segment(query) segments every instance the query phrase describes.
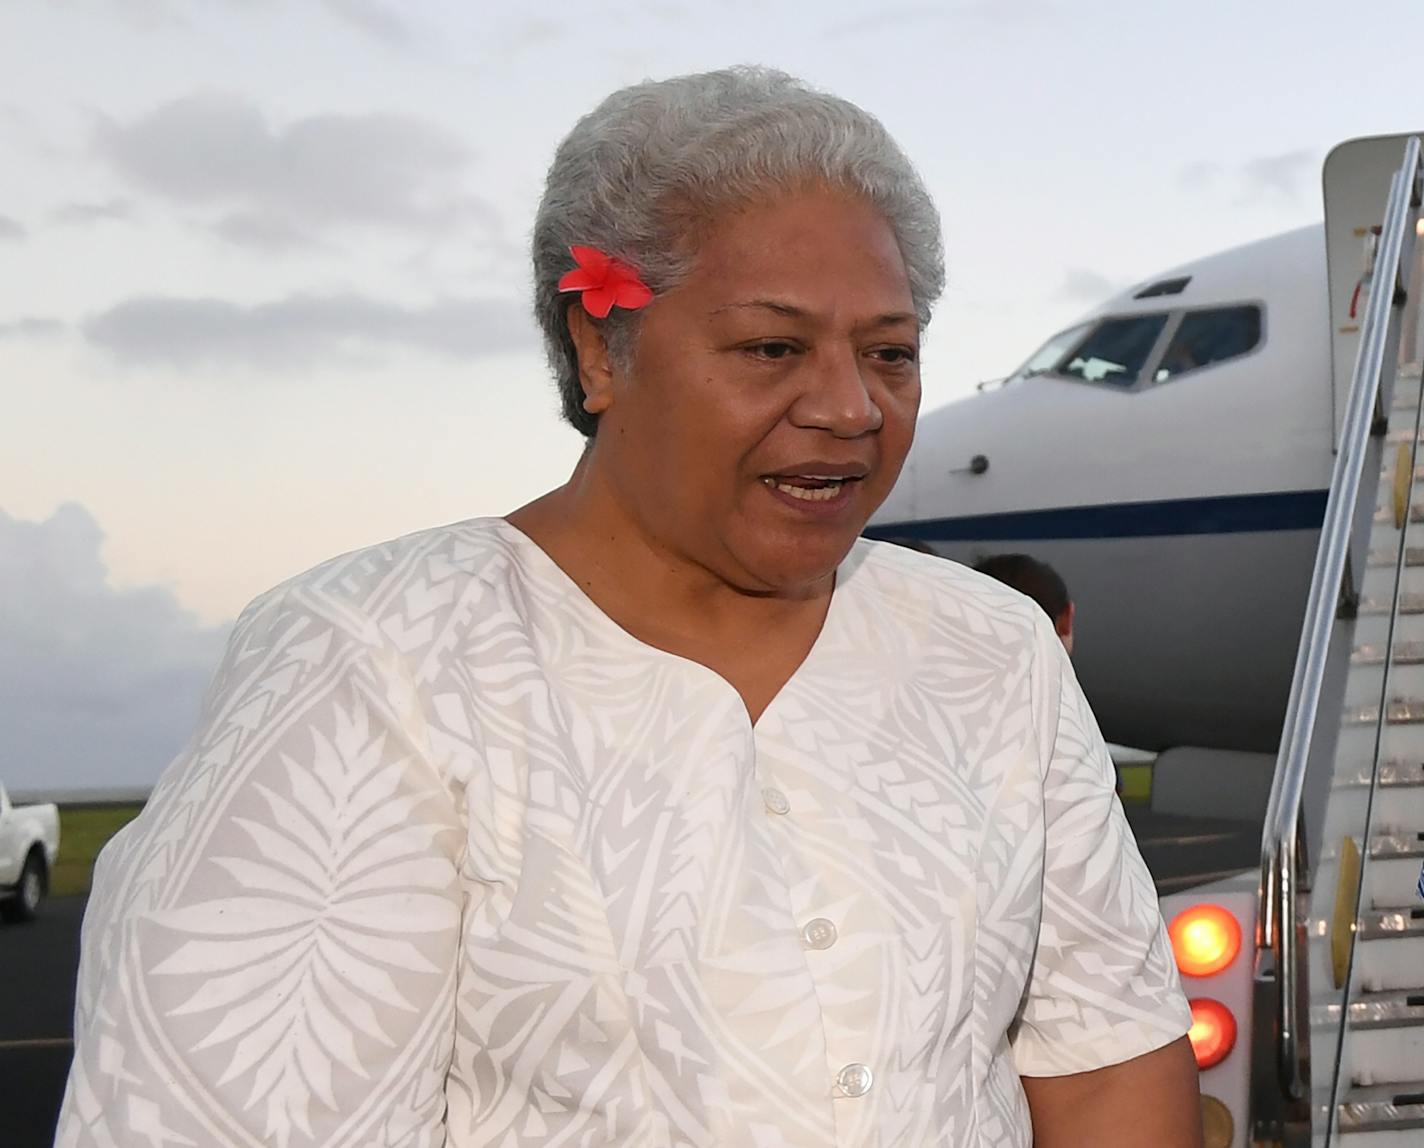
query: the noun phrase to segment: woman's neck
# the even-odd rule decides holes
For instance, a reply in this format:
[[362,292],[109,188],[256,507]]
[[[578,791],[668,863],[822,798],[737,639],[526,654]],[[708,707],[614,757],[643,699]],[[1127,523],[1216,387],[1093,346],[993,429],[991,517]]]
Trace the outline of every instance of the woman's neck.
[[835,578],[830,575],[817,584],[781,592],[746,589],[652,536],[622,505],[613,488],[588,463],[587,453],[565,485],[510,514],[508,520],[541,547],[606,615],[642,641],[709,664],[738,657],[740,651],[764,645],[769,635],[782,634],[804,655],[824,620]]

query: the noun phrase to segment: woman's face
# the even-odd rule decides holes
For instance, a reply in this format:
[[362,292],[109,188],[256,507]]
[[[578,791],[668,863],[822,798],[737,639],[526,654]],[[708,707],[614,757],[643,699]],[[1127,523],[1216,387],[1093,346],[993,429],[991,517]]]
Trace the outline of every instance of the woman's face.
[[747,591],[787,590],[810,584],[834,571],[895,482],[909,448],[920,399],[919,332],[905,266],[890,226],[872,206],[846,194],[817,188],[723,215],[706,234],[689,277],[646,307],[629,372],[612,371],[603,390],[590,394],[601,420],[593,449],[615,484],[621,501],[653,541]]

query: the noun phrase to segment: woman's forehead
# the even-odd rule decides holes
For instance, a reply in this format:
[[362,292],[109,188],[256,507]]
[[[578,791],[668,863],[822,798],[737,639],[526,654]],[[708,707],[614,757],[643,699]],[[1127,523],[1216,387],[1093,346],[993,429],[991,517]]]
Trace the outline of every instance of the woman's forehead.
[[807,191],[712,216],[698,237],[687,285],[719,299],[718,306],[757,303],[794,308],[806,306],[806,296],[820,294],[819,288],[903,297],[903,311],[913,313],[908,273],[891,225],[873,205],[855,197],[823,191]]

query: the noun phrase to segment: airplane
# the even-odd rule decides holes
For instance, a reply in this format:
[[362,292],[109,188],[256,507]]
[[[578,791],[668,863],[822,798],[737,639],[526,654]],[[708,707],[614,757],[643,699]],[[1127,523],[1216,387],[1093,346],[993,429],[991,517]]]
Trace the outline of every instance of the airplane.
[[1317,224],[1226,251],[1150,277],[1109,300],[1052,337],[1001,385],[923,414],[901,479],[866,531],[870,537],[912,543],[968,565],[990,554],[1020,552],[1047,561],[1063,575],[1076,606],[1074,666],[1108,740],[1154,752],[1189,747],[1251,755],[1258,763],[1255,803],[1263,805],[1281,729],[1334,458],[1338,396],[1333,379],[1325,231]]

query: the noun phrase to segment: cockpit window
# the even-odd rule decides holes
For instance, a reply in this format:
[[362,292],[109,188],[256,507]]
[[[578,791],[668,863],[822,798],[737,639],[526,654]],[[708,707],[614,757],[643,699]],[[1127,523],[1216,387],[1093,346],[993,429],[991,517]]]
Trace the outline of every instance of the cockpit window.
[[1051,372],[1076,344],[1088,328],[1089,324],[1083,323],[1056,334],[1006,381],[1012,383]]
[[1099,323],[1074,351],[1069,359],[1057,368],[1057,373],[1091,382],[1108,382],[1125,388],[1135,384],[1166,324],[1168,316],[1164,314],[1151,314],[1108,319]]
[[1154,381],[1161,382],[1175,378],[1187,372],[1249,353],[1260,344],[1262,327],[1261,309],[1253,304],[1187,313],[1182,319],[1154,375]]

